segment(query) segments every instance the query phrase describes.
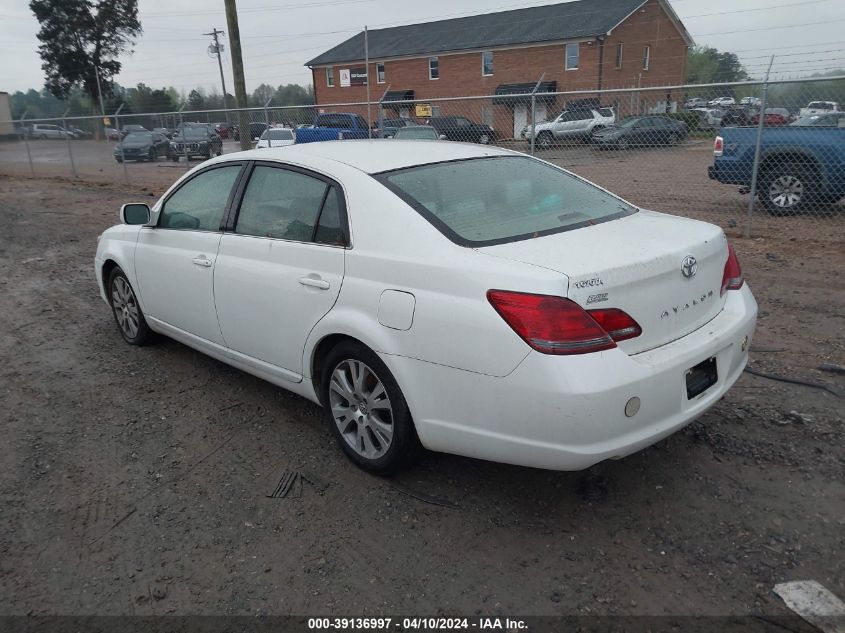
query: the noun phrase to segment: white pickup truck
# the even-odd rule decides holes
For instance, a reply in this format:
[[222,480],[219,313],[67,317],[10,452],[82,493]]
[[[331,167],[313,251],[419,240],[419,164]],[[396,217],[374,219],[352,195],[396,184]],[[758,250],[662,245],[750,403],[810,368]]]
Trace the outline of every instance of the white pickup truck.
[[822,114],[830,114],[840,112],[840,107],[837,102],[829,101],[813,101],[808,104],[808,106],[800,109],[800,117]]
[[557,142],[570,139],[589,139],[595,132],[615,124],[616,118],[613,107],[598,107],[586,108],[564,109],[554,120],[539,122],[535,125],[533,132],[531,125],[526,126],[521,133],[522,138],[530,141],[532,134],[536,134],[536,146],[541,149],[547,149]]

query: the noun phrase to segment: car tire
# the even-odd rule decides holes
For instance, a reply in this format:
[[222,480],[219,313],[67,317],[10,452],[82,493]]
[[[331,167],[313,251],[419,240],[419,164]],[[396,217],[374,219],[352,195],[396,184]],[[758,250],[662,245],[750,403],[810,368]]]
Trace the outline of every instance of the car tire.
[[122,163],[123,161],[123,159],[119,158],[116,157],[115,159],[117,163]]
[[178,162],[179,160],[179,156],[177,155],[173,155],[169,157],[172,162]]
[[616,148],[620,150],[627,150],[629,147],[627,140],[623,138],[619,138],[616,142]]
[[151,148],[148,155],[148,161],[153,162],[157,161],[158,157],[157,152],[155,148]]
[[672,146],[677,145],[680,139],[678,134],[673,132],[668,135],[666,143],[667,145]]
[[41,140],[47,140],[47,138],[48,138],[46,134],[42,134],[40,137]]
[[554,140],[552,134],[546,131],[539,133],[537,138],[536,145],[539,149],[544,150],[551,149]]
[[813,200],[815,188],[815,183],[811,171],[802,165],[792,163],[788,163],[766,170],[762,176],[761,181],[761,187],[758,193],[761,203],[768,213],[774,216],[788,216],[805,209]]
[[119,331],[124,340],[131,345],[142,346],[152,342],[153,334],[148,325],[134,291],[127,277],[119,267],[115,267],[111,272],[108,279],[107,292],[110,305]]
[[491,139],[490,135],[486,133],[482,133],[479,137],[478,142],[480,144],[487,145],[491,143]]
[[325,419],[345,454],[360,468],[381,475],[387,475],[410,462],[419,449],[419,442],[411,415],[404,397],[395,379],[383,361],[371,350],[358,342],[344,341],[330,351],[322,369],[320,393]]

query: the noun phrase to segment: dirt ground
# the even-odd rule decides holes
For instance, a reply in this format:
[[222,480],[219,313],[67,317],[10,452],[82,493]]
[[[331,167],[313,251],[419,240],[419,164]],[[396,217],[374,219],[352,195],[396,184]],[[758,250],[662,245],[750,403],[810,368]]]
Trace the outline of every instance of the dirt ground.
[[[784,614],[787,610],[771,590],[776,582],[813,578],[845,598],[845,399],[823,390],[746,375],[706,416],[652,448],[586,473],[547,472],[429,453],[416,466],[392,479],[371,477],[352,466],[335,445],[315,405],[167,339],[142,350],[123,343],[95,285],[92,268],[97,234],[113,223],[122,201],[154,199],[178,174],[171,169],[147,166],[148,176],[129,187],[111,179],[85,183],[59,179],[0,176],[0,264],[0,416],[4,437],[0,447],[0,614],[488,614],[492,615],[617,614]],[[841,221],[801,218],[759,220],[757,238],[744,240],[730,221],[741,220],[745,202],[733,190],[714,187],[705,177],[687,188],[714,196],[713,218],[728,229],[761,309],[751,365],[759,370],[824,384],[845,393],[845,377],[817,370],[820,363],[845,363],[845,235]],[[654,208],[700,216],[704,211],[685,207],[683,187],[654,188],[625,177],[625,158],[601,184],[634,187],[629,196]],[[304,477],[284,499],[268,498],[285,471],[299,471]]]

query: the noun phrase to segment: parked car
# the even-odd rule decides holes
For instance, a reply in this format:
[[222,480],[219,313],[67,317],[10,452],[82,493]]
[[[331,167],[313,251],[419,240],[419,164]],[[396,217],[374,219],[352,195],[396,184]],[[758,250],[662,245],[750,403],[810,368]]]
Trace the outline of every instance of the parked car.
[[383,119],[381,123],[381,127],[375,127],[373,137],[386,138],[392,138],[398,130],[407,126],[412,126],[417,124],[412,119],[404,118],[400,118],[396,119]]
[[824,114],[837,112],[841,111],[838,103],[833,101],[811,101],[806,108],[801,108],[799,114],[802,117],[817,114]]
[[695,108],[693,111],[698,113],[700,118],[699,127],[703,128],[708,127],[717,127],[721,125],[722,118],[724,117],[725,110],[721,108]]
[[714,107],[723,107],[732,106],[736,104],[735,99],[732,97],[722,96],[724,97],[718,97],[709,101],[707,106]]
[[761,99],[757,97],[753,96],[746,96],[741,99],[739,103],[742,105],[752,107],[760,107],[762,103]]
[[[761,149],[757,192],[761,203],[768,212],[774,215],[788,215],[821,204],[835,202],[845,197],[845,128],[810,126],[782,126],[763,129],[760,144]],[[752,178],[756,142],[758,131],[753,128],[724,128],[714,143],[714,164],[707,169],[709,177],[722,183],[749,186]]]
[[161,127],[156,127],[151,131],[162,135],[169,139],[173,136],[174,131],[169,128]]
[[686,100],[684,104],[685,109],[705,108],[708,104],[706,99],[698,97],[694,97]]
[[414,125],[399,128],[394,135],[393,138],[397,140],[442,140],[446,137],[438,133],[436,129],[430,126],[418,125]]
[[72,138],[80,140],[90,138],[94,135],[90,132],[74,126],[70,126],[66,128],[67,132]]
[[120,132],[122,137],[125,137],[129,134],[135,132],[149,132],[149,130],[142,125],[134,124],[124,125]]
[[837,112],[839,113],[809,115],[800,118],[789,125],[803,127],[809,126],[826,127],[841,127],[845,126],[845,112]]
[[359,115],[352,113],[325,113],[317,115],[312,127],[298,129],[296,135],[296,143],[300,144],[334,140],[357,139],[369,138],[371,134],[370,129],[365,119]]
[[[267,123],[261,122],[251,122],[249,125],[249,139],[254,141],[260,139],[260,136],[270,127]],[[239,126],[233,126],[232,132],[234,140],[240,140],[240,136],[241,132]]]
[[61,126],[49,124],[40,124],[36,123],[31,125],[29,128],[29,134],[31,138],[44,139],[66,139],[70,134],[63,128]]
[[[601,107],[591,108],[580,107],[563,110],[553,120],[538,123],[534,126],[533,131],[536,135],[535,146],[540,149],[548,149],[558,142],[566,140],[584,140],[589,139],[595,134],[615,124],[616,120],[613,108],[607,107]],[[521,137],[529,141],[533,133],[532,128],[529,124],[521,131]]]
[[629,116],[617,126],[603,130],[592,137],[594,142],[600,149],[627,149],[633,147],[639,147],[659,145],[675,145],[687,136],[688,130],[685,122],[660,115]]
[[[767,126],[789,125],[794,120],[789,111],[785,108],[766,108],[764,113],[763,124]],[[758,125],[760,120],[760,115],[758,111],[751,117],[750,121],[751,125]]]
[[743,126],[752,125],[752,120],[759,110],[746,106],[735,106],[724,111],[719,122],[720,127],[731,126]]
[[262,133],[257,144],[256,149],[287,146],[295,144],[296,140],[293,130],[288,128],[269,128]]
[[114,128],[106,127],[105,132],[108,140],[121,140],[122,137],[120,131]]
[[174,135],[170,141],[170,159],[174,162],[185,156],[188,160],[192,157],[209,158],[222,155],[222,141],[210,125],[192,125],[183,127],[181,131]]
[[493,142],[497,139],[497,134],[491,127],[485,124],[476,123],[465,117],[457,116],[442,116],[438,117],[432,117],[428,120],[428,124],[436,129],[439,135],[443,136],[448,140],[484,144],[489,144]]
[[120,225],[105,230],[98,242],[93,272],[125,342],[142,346],[161,333],[322,405],[325,422],[344,452],[360,467],[383,473],[401,466],[418,443],[432,450],[539,468],[574,470],[633,453],[679,430],[720,401],[744,370],[754,331],[757,305],[721,227],[699,221],[643,210],[555,165],[504,149],[448,143],[393,142],[372,143],[325,142],[299,145],[277,152],[257,150],[220,157],[182,176],[151,209],[145,203],[123,205]]
[[170,157],[170,140],[160,133],[147,131],[148,132],[132,132],[127,135],[115,147],[113,153],[115,160],[120,164],[123,160],[150,161],[155,161],[160,157]]
[[223,139],[234,138],[234,126],[227,122],[219,122],[214,125],[215,132]]

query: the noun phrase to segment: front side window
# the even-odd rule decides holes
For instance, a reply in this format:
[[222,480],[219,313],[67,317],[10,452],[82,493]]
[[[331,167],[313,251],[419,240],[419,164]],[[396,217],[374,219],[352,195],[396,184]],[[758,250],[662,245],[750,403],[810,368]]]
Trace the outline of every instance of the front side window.
[[241,164],[212,169],[195,176],[174,192],[164,203],[160,214],[158,226],[162,228],[190,230],[218,231],[233,186],[241,170]]
[[384,63],[376,63],[376,69],[377,83],[385,83],[386,80],[385,65]]
[[493,51],[483,51],[482,54],[482,76],[491,76],[494,74],[493,57]]
[[531,158],[503,156],[449,162],[401,169],[377,174],[376,178],[419,212],[453,242],[469,246],[480,246],[521,240],[606,221],[634,213],[635,209],[623,201],[564,171]]
[[643,70],[649,70],[650,62],[650,46],[645,46],[643,54]]
[[615,67],[620,70],[623,66],[623,43],[618,43],[616,47],[616,52]]
[[434,80],[439,79],[439,57],[429,57],[429,79]]
[[326,67],[326,83],[328,87],[332,87],[335,85],[334,76],[334,67]]
[[[254,168],[241,203],[235,230],[238,234],[305,242],[312,241],[315,235],[315,226],[323,227],[317,241],[332,243],[337,240],[337,232],[340,228],[339,202],[334,187],[320,179],[291,170],[260,165]],[[321,217],[321,208],[327,217],[324,222]],[[339,237],[342,243],[342,230]]]
[[566,57],[565,64],[565,70],[576,70],[579,66],[579,43],[570,43],[566,44],[565,53]]

